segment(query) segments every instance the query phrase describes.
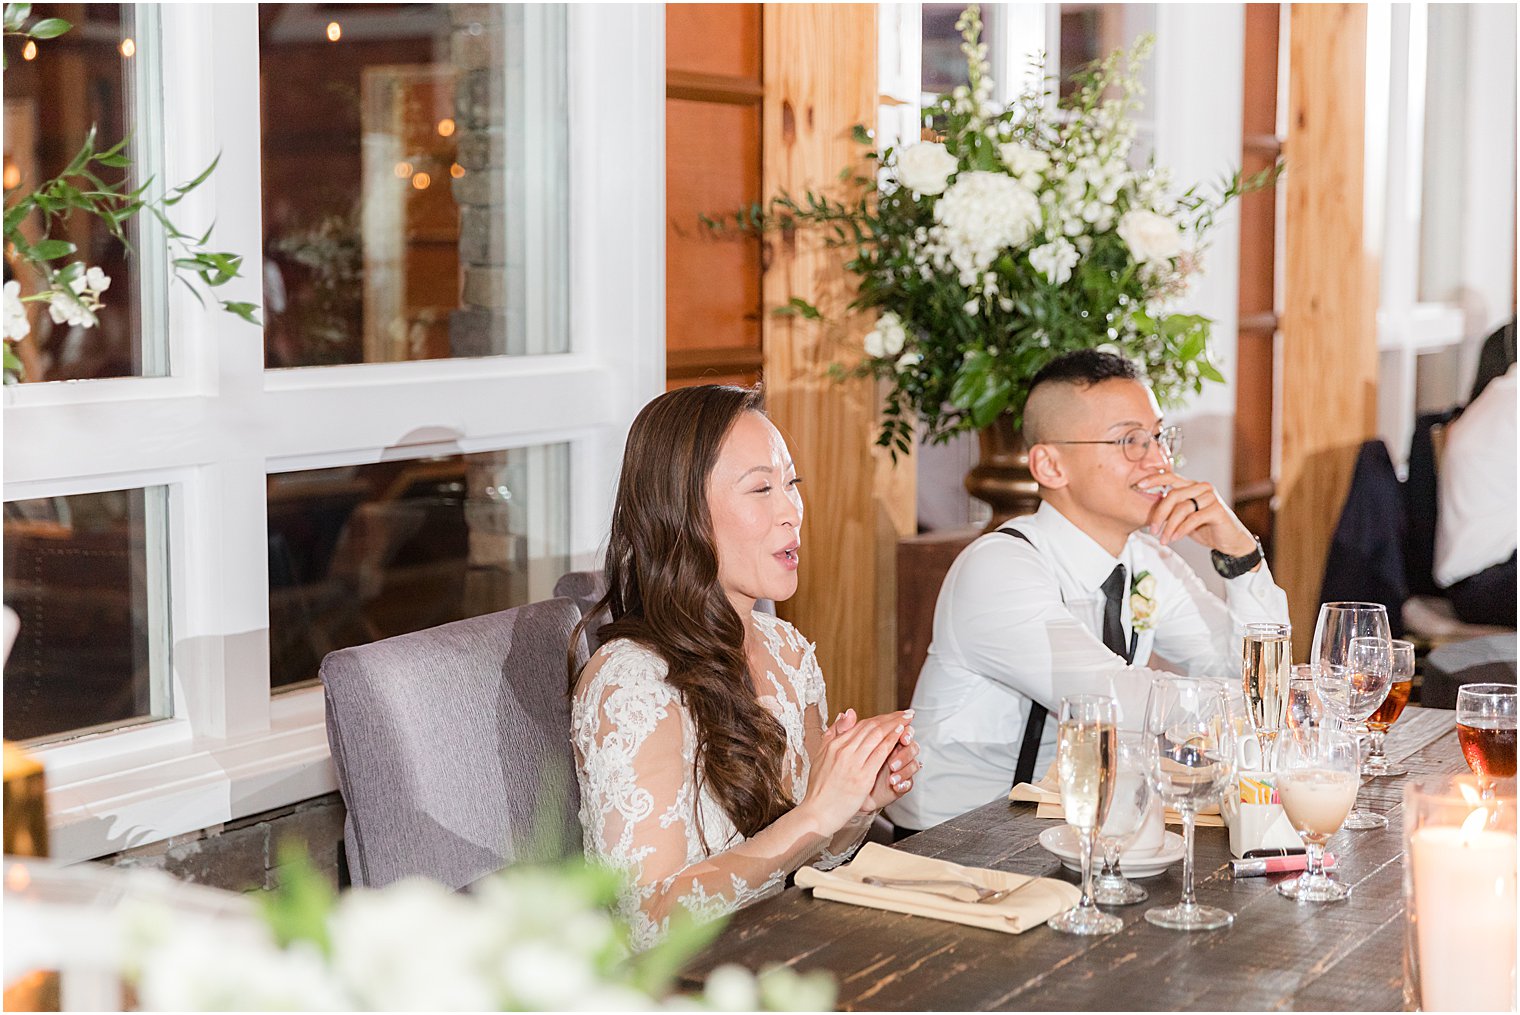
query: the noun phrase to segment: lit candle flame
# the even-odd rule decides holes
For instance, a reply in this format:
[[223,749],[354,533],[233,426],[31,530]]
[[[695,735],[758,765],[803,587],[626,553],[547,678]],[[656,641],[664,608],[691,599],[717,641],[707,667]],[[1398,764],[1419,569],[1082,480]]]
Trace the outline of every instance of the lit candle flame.
[[133,39],[129,37],[122,40],[119,47],[119,51],[124,58],[132,58],[135,54],[135,43]]
[[23,49],[22,55],[24,60],[29,61],[36,59],[38,50],[36,42],[32,40],[28,40]]
[[328,24],[326,28],[326,35],[330,42],[336,42],[340,40],[342,33],[341,25],[336,20]]
[[1471,846],[1489,822],[1490,815],[1487,807],[1481,806],[1473,810],[1464,821],[1461,827],[1461,842],[1463,846]]

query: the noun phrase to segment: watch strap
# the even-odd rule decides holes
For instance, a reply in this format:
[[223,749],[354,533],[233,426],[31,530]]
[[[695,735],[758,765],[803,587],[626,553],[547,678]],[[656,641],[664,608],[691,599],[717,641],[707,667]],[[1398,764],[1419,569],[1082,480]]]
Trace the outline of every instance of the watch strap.
[[1250,571],[1265,558],[1259,538],[1257,538],[1255,548],[1250,552],[1241,556],[1229,556],[1217,550],[1211,550],[1211,561],[1216,571],[1224,578],[1231,579],[1238,577]]

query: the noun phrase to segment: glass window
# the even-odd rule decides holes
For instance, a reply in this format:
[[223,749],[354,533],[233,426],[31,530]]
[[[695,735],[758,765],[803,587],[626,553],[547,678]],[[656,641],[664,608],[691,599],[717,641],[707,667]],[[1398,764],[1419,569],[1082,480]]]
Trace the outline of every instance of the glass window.
[[[151,75],[156,32],[147,30],[156,12],[134,4],[34,4],[30,21],[59,17],[72,23],[71,31],[52,39],[31,40],[7,34],[4,40],[4,187],[7,197],[19,187],[29,193],[63,171],[82,147],[92,126],[96,128],[96,149],[107,149],[133,132],[139,123],[138,106],[160,93]],[[53,320],[44,304],[26,303],[31,332],[15,347],[27,381],[162,375],[166,370],[161,329],[143,327],[139,297],[143,280],[138,277],[142,259],[130,256],[99,219],[76,214],[65,222],[52,224],[49,237],[74,243],[78,252],[71,257],[103,270],[111,279],[95,328]],[[42,277],[7,251],[3,278],[20,282],[23,297],[43,290]],[[133,140],[130,170],[101,170],[101,176],[114,184],[124,171],[133,176],[133,187],[151,174],[141,132]],[[34,214],[20,226],[29,243],[43,238],[41,216]],[[126,224],[130,241],[140,250],[136,218]],[[146,349],[138,337],[145,334],[153,338]]]
[[[967,60],[960,48],[964,40],[955,25],[965,8],[963,4],[923,4],[922,9],[922,67],[921,86],[926,106],[939,96],[968,83]],[[993,50],[1000,13],[994,5],[982,5],[981,13],[983,23],[982,40]]]
[[[1115,50],[1131,46],[1141,34],[1156,32],[1156,4],[1092,3],[1068,3],[1059,5],[1060,15],[1059,73],[1061,98],[1067,97],[1076,91],[1072,76],[1092,62],[1103,59]],[[1147,96],[1154,95],[1154,75],[1151,62],[1147,62],[1141,77]],[[1142,108],[1140,116],[1150,120],[1150,114]]]
[[266,366],[289,367],[567,351],[568,253],[565,13],[562,5],[388,4],[260,4],[259,29],[263,146],[264,275]]
[[569,463],[568,444],[271,475],[268,479],[271,681],[278,689],[314,680],[322,657],[331,651],[548,598],[557,579],[568,569]]
[[6,502],[4,520],[4,603],[19,615],[20,630],[6,665],[4,680],[4,735],[7,740],[53,739],[66,734],[166,717],[171,713],[167,682],[168,619],[167,615],[164,487]]

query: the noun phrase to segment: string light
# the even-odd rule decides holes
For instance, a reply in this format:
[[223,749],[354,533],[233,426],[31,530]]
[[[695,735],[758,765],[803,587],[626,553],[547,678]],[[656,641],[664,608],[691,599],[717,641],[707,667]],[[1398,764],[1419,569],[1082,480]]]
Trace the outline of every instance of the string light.
[[431,182],[431,178],[429,174],[425,172],[418,172],[412,177],[411,181],[413,188],[420,191],[427,188]]
[[14,189],[20,185],[21,177],[19,166],[13,162],[7,161],[4,166],[3,177],[3,185],[6,190]]
[[454,135],[456,128],[456,122],[451,118],[445,118],[440,120],[437,126],[437,133],[443,137],[448,137]]
[[411,176],[413,172],[413,166],[408,162],[398,162],[394,168],[394,172],[397,178],[405,179]]
[[456,179],[464,177],[466,174],[466,170],[458,163],[456,162],[451,165],[450,171],[450,175]]
[[37,46],[35,40],[28,40],[24,46],[22,55],[24,60],[29,61],[34,60],[37,55]]
[[328,24],[326,28],[326,35],[329,41],[336,42],[340,40],[342,33],[341,25],[336,20]]
[[119,47],[121,54],[124,58],[132,58],[135,54],[135,43],[133,39],[129,37],[122,40]]

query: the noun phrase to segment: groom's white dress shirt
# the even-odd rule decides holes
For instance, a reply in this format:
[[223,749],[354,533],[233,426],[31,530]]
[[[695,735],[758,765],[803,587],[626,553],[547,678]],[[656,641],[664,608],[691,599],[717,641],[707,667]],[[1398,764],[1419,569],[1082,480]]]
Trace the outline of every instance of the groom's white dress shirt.
[[1226,582],[1226,599],[1213,595],[1184,560],[1144,530],[1131,535],[1118,558],[1114,557],[1047,503],[1032,515],[1010,521],[1029,541],[997,531],[981,536],[962,551],[947,574],[936,604],[931,646],[912,701],[922,768],[911,791],[887,809],[888,818],[908,828],[924,829],[1005,795],[1011,787],[1031,698],[1050,710],[1034,772],[1038,778],[1054,758],[1059,699],[1075,693],[1110,693],[1119,704],[1122,729],[1141,729],[1151,680],[1169,673],[1126,662],[1105,646],[1101,635],[1105,601],[1101,588],[1118,563],[1125,565],[1129,588],[1146,572],[1155,577],[1151,622],[1136,632],[1130,591],[1123,596],[1122,619],[1126,644],[1135,633],[1135,661],[1151,662],[1152,652],[1189,675],[1219,680],[1240,693],[1240,631],[1246,623],[1288,622],[1288,605],[1266,566]]

